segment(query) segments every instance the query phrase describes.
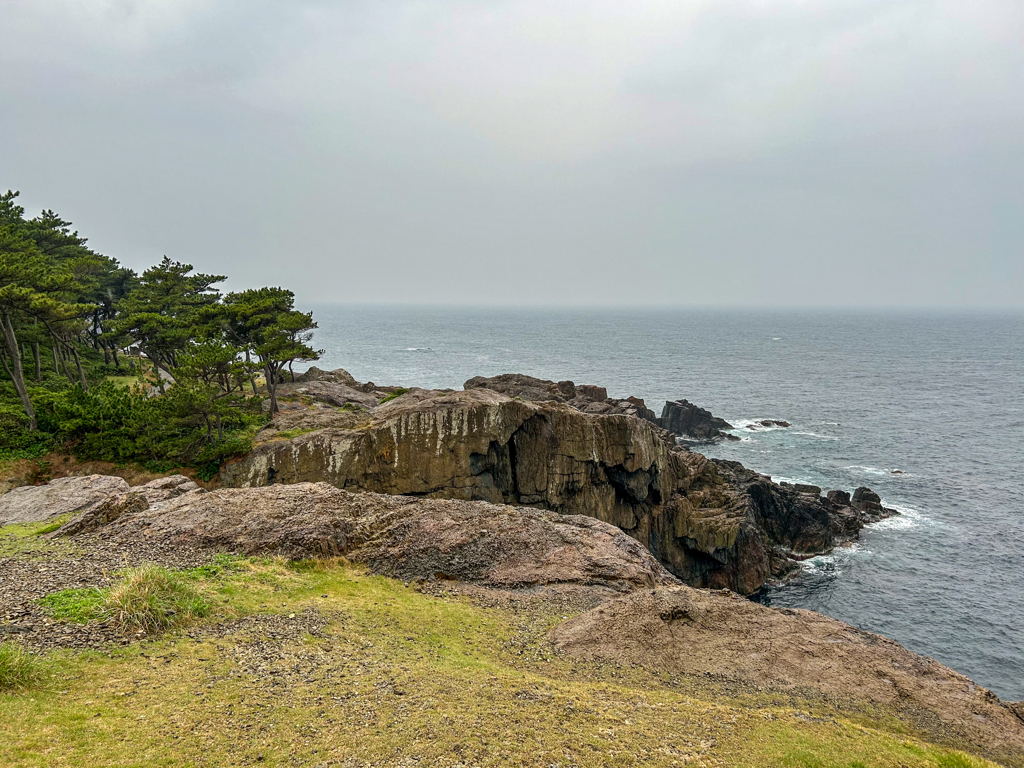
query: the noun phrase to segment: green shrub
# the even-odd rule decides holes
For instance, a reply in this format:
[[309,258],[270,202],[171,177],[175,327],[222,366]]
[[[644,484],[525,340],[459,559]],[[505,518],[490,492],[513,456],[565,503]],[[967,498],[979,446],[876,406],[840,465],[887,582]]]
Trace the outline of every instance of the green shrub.
[[148,564],[126,571],[120,582],[109,589],[102,603],[101,617],[112,622],[123,631],[135,629],[151,632],[182,624],[207,615],[210,609],[209,602],[179,576],[160,566]]
[[17,643],[3,640],[0,644],[0,691],[6,691],[24,689],[38,683],[45,674],[45,666],[38,656],[30,653]]
[[382,404],[389,402],[405,394],[410,391],[408,388],[402,388],[400,387],[390,393],[383,398],[380,402]]
[[37,431],[31,431],[27,430],[28,420],[19,402],[0,402],[0,458],[7,459],[35,458],[46,453],[49,449],[52,439],[50,435]]
[[[98,620],[111,622],[122,631],[141,630],[153,632],[188,623],[209,613],[210,607],[206,599],[180,575],[156,564],[146,564],[123,572],[119,581],[107,589],[90,588],[65,590],[42,597],[39,601],[48,614],[55,618],[82,623]],[[228,567],[224,562],[219,567]]]

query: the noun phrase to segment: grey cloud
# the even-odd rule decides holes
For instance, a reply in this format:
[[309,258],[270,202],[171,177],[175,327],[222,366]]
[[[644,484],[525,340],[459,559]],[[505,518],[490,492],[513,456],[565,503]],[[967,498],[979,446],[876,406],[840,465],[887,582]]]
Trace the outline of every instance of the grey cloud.
[[776,0],[772,2],[500,2],[296,3],[147,0],[84,3],[15,1],[0,8],[1,185],[21,189],[28,208],[52,207],[75,221],[96,247],[139,269],[165,254],[232,276],[232,287],[271,283],[292,286],[304,300],[456,303],[1024,305],[1024,10],[1019,3],[988,0],[976,3]]

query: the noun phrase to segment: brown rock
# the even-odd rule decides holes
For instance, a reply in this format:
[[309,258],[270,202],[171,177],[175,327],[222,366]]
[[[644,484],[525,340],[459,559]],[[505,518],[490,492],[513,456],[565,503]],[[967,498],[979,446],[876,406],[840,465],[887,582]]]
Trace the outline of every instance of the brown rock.
[[729,587],[745,594],[756,590],[770,577],[792,569],[787,559],[827,552],[839,542],[857,535],[861,518],[843,513],[825,499],[783,488],[733,462],[712,461],[676,446],[673,439],[656,425],[625,414],[591,416],[563,403],[519,400],[484,387],[471,388],[460,393],[413,390],[372,410],[372,421],[355,429],[330,429],[259,445],[251,455],[224,468],[221,478],[225,486],[250,487],[277,483],[326,482],[342,489],[539,506],[563,514],[584,514],[616,525],[645,545],[673,573],[695,586]]
[[52,518],[67,514],[87,511],[115,494],[125,492],[129,489],[128,483],[121,478],[102,475],[57,478],[42,486],[23,486],[12,490],[0,497],[0,525],[43,522]]
[[892,712],[941,743],[977,747],[997,758],[1024,759],[1024,723],[1009,706],[970,680],[928,658],[912,653],[893,641],[809,611],[768,608],[732,595],[675,587],[638,591],[604,604],[554,628],[550,636],[558,648],[577,657],[640,665],[659,672],[714,676],[742,680],[782,691],[816,690],[833,703],[869,703]]
[[333,381],[314,380],[309,382],[293,383],[286,383],[279,386],[278,393],[278,399],[303,396],[315,401],[338,407],[350,404],[367,408],[371,408],[377,405],[378,399],[375,395],[365,392],[348,385]]
[[309,369],[295,378],[295,382],[300,383],[318,382],[323,381],[345,385],[349,387],[355,388],[359,386],[359,382],[348,372],[342,368],[335,369],[331,371],[326,371],[312,365]]
[[222,490],[200,494],[187,494],[116,519],[104,530],[104,536],[122,541],[170,542],[252,554],[274,553],[296,558],[337,554],[368,563],[375,572],[407,580],[445,578],[503,588],[558,584],[600,586],[620,590],[678,583],[642,546],[616,528],[589,517],[559,515],[548,511],[471,502],[411,498],[367,493],[352,494],[323,483]]
[[70,536],[97,530],[124,516],[140,512],[150,507],[146,492],[134,491],[124,494],[120,494],[109,498],[85,511],[66,523],[50,536]]

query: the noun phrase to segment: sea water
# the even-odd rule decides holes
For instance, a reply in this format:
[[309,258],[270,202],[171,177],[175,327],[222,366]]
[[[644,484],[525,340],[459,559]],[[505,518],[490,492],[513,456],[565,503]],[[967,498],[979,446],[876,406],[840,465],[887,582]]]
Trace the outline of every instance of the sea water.
[[[345,367],[360,381],[457,390],[471,376],[512,372],[606,386],[611,397],[639,396],[658,414],[665,400],[685,398],[728,420],[741,440],[696,448],[711,457],[732,459],[774,478],[849,490],[865,484],[903,514],[865,529],[858,543],[806,562],[796,578],[759,596],[767,604],[816,610],[866,630],[886,635],[963,673],[1007,699],[1024,699],[1024,314],[910,312],[408,308],[315,306],[316,346],[325,348],[321,368]],[[748,429],[759,419],[786,419],[790,428]]]

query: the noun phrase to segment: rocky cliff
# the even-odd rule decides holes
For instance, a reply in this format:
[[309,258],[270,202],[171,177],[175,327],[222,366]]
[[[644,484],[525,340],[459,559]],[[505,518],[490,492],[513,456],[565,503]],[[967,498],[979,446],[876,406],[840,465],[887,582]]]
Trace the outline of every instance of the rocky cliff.
[[565,514],[583,514],[614,524],[642,543],[672,572],[694,586],[726,587],[748,594],[794,567],[794,560],[829,551],[837,544],[856,537],[866,518],[852,503],[782,487],[736,463],[713,461],[676,445],[674,438],[647,418],[623,412],[587,413],[584,408],[609,404],[598,387],[583,392],[570,382],[557,383],[508,375],[496,380],[471,380],[463,392],[412,390],[359,415],[349,428],[324,428],[288,439],[271,439],[261,443],[251,455],[224,468],[223,485],[244,487],[324,481],[340,489],[534,506]]
[[685,439],[701,441],[715,441],[725,439],[737,440],[740,439],[723,431],[733,429],[733,425],[684,399],[677,401],[669,401],[665,403],[659,424],[667,430]]

